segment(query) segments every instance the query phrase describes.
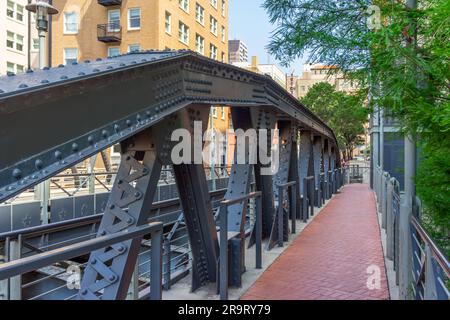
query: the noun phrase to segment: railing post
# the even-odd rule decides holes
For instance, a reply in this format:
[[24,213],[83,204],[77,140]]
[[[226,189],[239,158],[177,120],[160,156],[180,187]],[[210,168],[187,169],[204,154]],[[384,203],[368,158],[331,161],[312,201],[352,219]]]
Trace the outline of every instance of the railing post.
[[261,270],[262,266],[262,201],[261,196],[257,196],[255,200],[256,200],[256,213],[255,217],[256,245],[256,268]]
[[393,178],[391,178],[388,183],[387,186],[386,212],[386,257],[391,260],[395,259],[393,255],[394,253],[394,243],[393,239],[394,231],[394,227],[393,204],[393,199],[394,185]]
[[[0,300],[8,300],[9,298],[9,279],[3,279],[5,280],[0,280]],[[3,254],[4,255],[0,256],[2,261],[0,263],[5,263],[9,261],[9,237],[7,237],[4,243]]]
[[279,247],[283,247],[283,222],[284,218],[283,215],[284,215],[283,204],[284,188],[279,186],[278,191],[279,198],[278,209],[277,225],[278,231],[278,245]]
[[228,243],[227,238],[228,230],[228,226],[227,207],[221,204],[219,215],[220,223],[219,221],[220,227],[220,245],[219,268],[219,284],[220,300],[228,300],[228,255],[227,251]]
[[308,181],[305,177],[302,182],[303,184],[302,206],[302,216],[303,222],[305,222],[306,223],[308,219],[309,206],[308,201]]
[[297,188],[296,184],[295,184],[291,186],[291,228],[292,230],[291,231],[294,235],[296,232],[296,227],[297,207],[297,196],[298,196],[297,192]]
[[150,300],[162,300],[162,252],[163,234],[162,227],[160,230],[156,231],[151,234],[151,263],[150,270],[151,274],[150,281]]
[[171,277],[171,254],[170,241],[171,240],[166,237],[164,240],[164,253],[163,255],[164,259],[163,263],[164,269],[164,289],[166,290],[170,290],[171,284],[170,285]]
[[[9,300],[22,300],[22,279],[20,274],[9,279]],[[21,258],[22,237],[19,235],[17,240],[10,241],[9,246],[9,261],[17,260]]]

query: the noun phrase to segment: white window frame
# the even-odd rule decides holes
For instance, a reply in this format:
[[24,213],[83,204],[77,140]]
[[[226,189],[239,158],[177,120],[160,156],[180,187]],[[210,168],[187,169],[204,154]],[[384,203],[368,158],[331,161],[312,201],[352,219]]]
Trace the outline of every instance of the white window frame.
[[[79,53],[78,48],[64,48],[63,50],[63,54],[64,64],[67,65],[67,59],[76,59],[77,62],[78,60],[78,55]],[[75,53],[76,51],[76,58],[69,58],[67,53],[68,51],[69,50],[74,50]]]
[[[7,61],[6,64],[6,72],[9,73],[16,73],[15,63],[14,63]],[[12,68],[9,71],[9,69],[11,66]]]
[[210,58],[216,60],[217,58],[217,50],[218,50],[216,46],[211,43],[210,46]]
[[32,39],[31,50],[32,52],[36,52],[39,51],[39,38],[34,38]]
[[[78,20],[79,22],[79,16],[77,12],[73,11],[71,12],[64,12],[63,15],[63,33],[66,34],[78,34],[79,30],[79,25]],[[67,22],[67,15],[73,15],[71,14],[75,15],[75,18],[76,22]],[[74,23],[76,26],[76,30],[68,30],[67,28],[67,24],[70,23]]]
[[[15,19],[15,10],[16,6],[15,2],[8,0],[7,0],[6,9],[6,14],[7,18],[11,19]],[[11,13],[11,16],[8,14]],[[11,62],[6,62],[9,63]],[[12,4],[12,8],[11,6]]]
[[[108,10],[107,15],[108,22],[107,31],[110,32],[116,32],[120,31],[120,9],[114,9],[112,10]],[[119,18],[118,21],[118,29],[115,29],[111,28],[111,24],[115,22],[112,20],[111,19],[111,14],[113,13],[118,13]]]
[[179,6],[181,9],[187,13],[189,13],[190,4],[189,2],[191,1],[187,0],[179,0],[178,3],[179,1]]
[[196,7],[195,11],[196,21],[202,25],[203,27],[205,24],[205,10],[200,4],[196,2]]
[[[141,8],[139,7],[135,7],[133,8],[129,8],[128,10],[128,14],[127,19],[128,23],[127,28],[128,26],[128,30],[140,30],[141,28]],[[137,27],[131,27],[131,11],[133,11],[134,10],[139,10],[139,26]]]
[[165,32],[170,35],[172,34],[172,14],[170,12],[166,11],[165,14]]
[[178,37],[180,42],[186,45],[189,45],[189,36],[190,28],[185,24],[181,21],[179,21],[179,37]]
[[226,35],[225,37],[226,30],[224,26],[221,26],[221,40],[224,44],[226,41]]
[[[24,41],[25,37],[24,36],[13,32],[8,30],[6,30],[7,35],[6,36],[6,49],[10,51],[13,51],[19,53],[24,53],[25,45]],[[10,47],[8,46],[8,42],[12,42],[12,47]],[[12,35],[11,39],[8,37],[8,33]],[[19,44],[20,45],[22,46],[21,50],[18,49]],[[20,37],[22,39],[19,41]]]
[[212,107],[211,109],[212,115],[214,118],[217,118],[217,107]]
[[[23,5],[10,0],[8,0],[6,4],[6,15],[7,19],[13,20],[21,24],[22,24],[26,23],[24,21],[25,9]],[[20,9],[21,12],[19,12],[19,7]],[[21,17],[19,20],[19,16]],[[12,16],[8,15],[11,14]]]
[[[204,55],[204,47],[205,39],[200,34],[196,34],[196,51],[201,54]],[[200,45],[200,49],[199,47]]]
[[226,7],[226,0],[222,0],[221,3],[222,5],[221,9],[221,13],[223,17],[226,17],[226,9],[225,11]]
[[212,6],[217,9],[218,2],[216,1],[218,0],[210,0],[210,2],[211,6]]
[[224,120],[225,120],[225,107],[222,106],[221,109],[221,119]]
[[[112,47],[108,47],[108,53],[107,51],[108,57],[113,57],[121,54],[120,49],[120,47],[118,46],[110,46]],[[111,49],[118,49],[118,53],[117,55],[113,55],[110,53]]]
[[211,14],[210,19],[210,29],[211,33],[215,35],[215,36],[219,35],[216,33],[218,32],[217,28],[218,30],[218,23],[217,19],[215,19]]
[[[141,45],[138,43],[134,43],[136,44],[132,44],[128,45],[128,53],[135,52],[137,52],[141,50]],[[136,50],[132,50],[131,48],[134,47],[140,47]]]
[[[16,13],[15,18],[18,22],[24,23],[24,13],[25,11],[24,6],[16,3],[16,7],[15,9]],[[21,9],[21,13],[19,13],[19,6]],[[18,19],[18,16],[21,15],[21,19]]]

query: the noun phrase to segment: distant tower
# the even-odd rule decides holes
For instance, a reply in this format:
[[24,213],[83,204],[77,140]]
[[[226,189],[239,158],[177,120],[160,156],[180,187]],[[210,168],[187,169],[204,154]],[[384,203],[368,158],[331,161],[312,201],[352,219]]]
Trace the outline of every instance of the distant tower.
[[247,47],[243,41],[239,40],[229,40],[229,63],[242,62],[247,62],[248,60],[248,51]]

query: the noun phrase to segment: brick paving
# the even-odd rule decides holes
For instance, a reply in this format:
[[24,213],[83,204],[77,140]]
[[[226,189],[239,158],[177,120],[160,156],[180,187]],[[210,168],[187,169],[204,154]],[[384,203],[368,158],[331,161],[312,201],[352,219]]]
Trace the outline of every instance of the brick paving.
[[[284,251],[240,299],[246,300],[378,300],[389,299],[389,294],[374,195],[367,185],[361,184],[352,184],[344,187],[342,191],[333,198],[316,218],[306,227],[289,248]],[[368,275],[367,267],[374,265],[380,268],[381,288],[372,290],[367,287]]]

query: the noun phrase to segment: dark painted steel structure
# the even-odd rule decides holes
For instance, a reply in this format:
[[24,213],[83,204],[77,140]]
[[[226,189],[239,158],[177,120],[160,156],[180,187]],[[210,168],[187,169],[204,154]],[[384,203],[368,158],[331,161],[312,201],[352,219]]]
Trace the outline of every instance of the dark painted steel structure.
[[[121,143],[122,161],[98,231],[100,237],[137,228],[145,223],[151,210],[157,184],[163,165],[173,165],[180,198],[193,255],[193,289],[216,280],[219,245],[211,202],[203,166],[196,164],[173,164],[170,157],[174,142],[169,138],[175,129],[186,129],[193,133],[195,121],[200,121],[206,130],[211,105],[231,106],[234,129],[280,129],[280,167],[275,176],[261,174],[269,165],[233,164],[225,200],[238,199],[249,194],[250,178],[254,173],[257,190],[261,192],[263,238],[271,233],[277,205],[281,205],[283,196],[279,187],[293,180],[299,187],[300,193],[295,192],[295,200],[305,193],[303,183],[312,176],[315,186],[315,196],[309,196],[311,201],[320,202],[319,175],[328,169],[333,170],[340,164],[336,139],[332,131],[318,118],[270,78],[206,58],[189,51],[149,51],[44,70],[0,78],[0,193],[0,202],[10,198],[46,179],[117,143]],[[82,282],[79,299],[121,299],[125,298],[137,257],[140,240],[135,238],[92,252]],[[240,285],[240,275],[244,270],[244,219],[247,211],[244,203],[234,203],[227,208],[228,231],[238,233],[230,242],[231,269],[230,284]],[[269,156],[273,141],[269,130],[266,147],[261,147]],[[192,145],[203,145],[193,137]],[[300,209],[300,201],[294,201],[290,202]]]

